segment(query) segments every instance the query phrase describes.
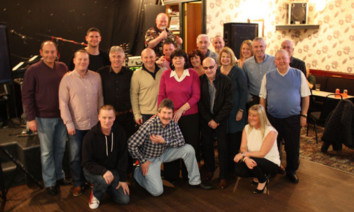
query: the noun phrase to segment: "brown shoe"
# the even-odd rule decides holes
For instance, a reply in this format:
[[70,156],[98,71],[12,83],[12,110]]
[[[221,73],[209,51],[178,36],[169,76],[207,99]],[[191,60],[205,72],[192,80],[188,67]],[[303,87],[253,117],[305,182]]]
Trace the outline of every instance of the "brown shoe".
[[227,187],[227,183],[226,179],[221,179],[218,187],[221,189],[225,189]]
[[74,197],[80,196],[82,194],[83,190],[81,186],[74,186],[73,189],[72,193]]

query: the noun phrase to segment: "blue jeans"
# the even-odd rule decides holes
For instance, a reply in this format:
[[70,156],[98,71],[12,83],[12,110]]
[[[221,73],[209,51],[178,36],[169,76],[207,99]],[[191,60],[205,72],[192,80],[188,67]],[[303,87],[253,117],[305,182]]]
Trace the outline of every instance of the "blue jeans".
[[130,196],[128,195],[129,194],[125,195],[121,186],[119,189],[116,189],[119,183],[119,177],[118,172],[114,170],[109,170],[113,173],[114,178],[110,185],[105,182],[105,180],[102,175],[95,175],[90,173],[84,168],[83,170],[85,177],[89,182],[93,184],[93,194],[100,202],[106,192],[111,196],[114,201],[115,202],[121,204],[128,204],[130,200]]
[[83,186],[85,182],[83,175],[81,164],[81,158],[82,142],[84,137],[89,130],[77,130],[76,128],[75,132],[76,131],[75,135],[69,135],[69,152],[70,168],[74,186]]
[[41,155],[42,175],[45,187],[55,186],[56,181],[64,178],[64,173],[62,169],[62,162],[65,150],[66,141],[66,137],[67,133],[66,128],[61,118],[41,118],[37,117],[36,119],[38,131],[38,135],[40,142]]
[[137,167],[134,173],[134,177],[138,184],[147,190],[151,194],[154,196],[160,196],[163,192],[163,185],[161,177],[161,163],[170,162],[179,159],[183,159],[188,173],[189,183],[191,185],[199,185],[201,182],[200,175],[198,167],[198,164],[196,160],[194,148],[190,144],[186,144],[182,146],[177,148],[167,148],[163,154],[157,158],[151,158],[147,160],[151,162],[147,173],[144,177],[141,170],[142,169]]

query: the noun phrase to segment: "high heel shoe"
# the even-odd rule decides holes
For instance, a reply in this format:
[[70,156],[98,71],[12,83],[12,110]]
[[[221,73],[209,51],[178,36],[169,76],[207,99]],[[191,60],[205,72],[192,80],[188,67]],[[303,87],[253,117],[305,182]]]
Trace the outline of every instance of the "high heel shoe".
[[252,192],[256,194],[267,193],[269,196],[269,191],[268,186],[269,182],[269,178],[267,178],[264,188],[262,190],[258,190],[257,188]]

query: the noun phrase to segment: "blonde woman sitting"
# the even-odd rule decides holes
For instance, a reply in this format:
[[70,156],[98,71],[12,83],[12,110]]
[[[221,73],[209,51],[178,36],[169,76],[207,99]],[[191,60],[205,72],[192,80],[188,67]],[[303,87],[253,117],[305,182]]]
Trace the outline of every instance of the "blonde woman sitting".
[[266,191],[268,186],[269,177],[279,172],[280,160],[279,154],[276,141],[278,133],[271,125],[268,120],[264,107],[259,104],[253,106],[249,109],[248,122],[243,131],[240,151],[241,152],[235,155],[234,160],[236,163],[236,175],[242,177],[254,177],[252,184],[257,184],[257,187],[254,191],[254,193],[262,193]]

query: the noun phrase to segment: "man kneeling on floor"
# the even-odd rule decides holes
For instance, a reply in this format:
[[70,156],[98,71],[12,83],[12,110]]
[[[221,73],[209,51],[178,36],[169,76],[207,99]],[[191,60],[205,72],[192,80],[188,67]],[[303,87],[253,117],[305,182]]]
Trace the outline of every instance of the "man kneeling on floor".
[[127,182],[127,173],[128,161],[127,140],[124,131],[118,125],[113,125],[116,117],[114,108],[110,105],[105,105],[100,108],[98,117],[99,123],[88,132],[83,141],[82,160],[83,171],[86,179],[93,184],[93,189],[90,196],[89,206],[92,210],[98,207],[101,200],[106,192],[111,196],[114,201],[120,204],[128,204],[130,200],[129,193],[129,188]]
[[200,187],[204,189],[210,189],[211,187],[201,184],[200,175],[194,149],[191,145],[186,144],[178,124],[173,121],[172,120],[174,109],[173,102],[169,99],[165,99],[159,104],[158,113],[156,117],[150,119],[142,125],[136,133],[129,138],[128,143],[128,149],[133,158],[137,158],[142,166],[135,168],[134,177],[138,184],[147,190],[151,194],[154,196],[160,196],[163,192],[163,184],[160,173],[161,163],[170,162],[179,159],[183,159],[188,172],[189,184],[194,187]]

